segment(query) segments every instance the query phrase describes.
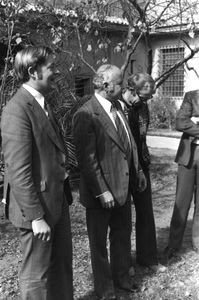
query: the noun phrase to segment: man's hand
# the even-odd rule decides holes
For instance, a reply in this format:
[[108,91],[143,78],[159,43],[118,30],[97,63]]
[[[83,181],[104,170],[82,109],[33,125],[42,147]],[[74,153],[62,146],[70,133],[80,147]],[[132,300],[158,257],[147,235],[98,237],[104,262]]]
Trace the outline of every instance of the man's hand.
[[38,219],[32,221],[32,228],[34,235],[35,236],[39,238],[37,239],[41,239],[43,241],[49,241],[51,237],[51,229],[44,219],[42,219],[44,218],[40,219],[36,220]]
[[191,117],[191,121],[194,123],[198,125],[199,123],[199,117]]
[[138,192],[142,192],[146,189],[147,185],[147,181],[145,176],[143,170],[139,170],[138,173]]
[[108,209],[113,208],[115,206],[115,202],[112,195],[109,191],[107,191],[105,192],[98,197],[100,200],[102,207]]

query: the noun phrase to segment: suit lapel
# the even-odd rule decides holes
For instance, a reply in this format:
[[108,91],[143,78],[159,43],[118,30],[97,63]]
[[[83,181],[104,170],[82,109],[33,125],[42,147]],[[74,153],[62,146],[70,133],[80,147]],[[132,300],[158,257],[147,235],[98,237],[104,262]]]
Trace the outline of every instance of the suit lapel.
[[[40,105],[30,93],[24,89],[23,89],[26,94],[27,92],[27,96],[28,102],[27,100],[28,107],[30,107],[34,113],[35,117],[37,118],[37,122],[38,124],[42,129],[42,130],[46,131],[48,135],[52,141],[63,153],[65,152],[63,144],[61,138],[57,132],[56,132],[55,128],[57,128],[57,125],[54,126],[53,127],[51,122]],[[49,117],[52,118],[52,112],[50,111],[51,116]]]
[[123,152],[125,152],[122,144],[120,140],[116,129],[113,123],[108,115],[104,109],[95,96],[94,95],[94,99],[92,99],[93,106],[95,115],[99,118],[100,123],[102,124],[105,129],[107,133],[110,137],[119,147]]

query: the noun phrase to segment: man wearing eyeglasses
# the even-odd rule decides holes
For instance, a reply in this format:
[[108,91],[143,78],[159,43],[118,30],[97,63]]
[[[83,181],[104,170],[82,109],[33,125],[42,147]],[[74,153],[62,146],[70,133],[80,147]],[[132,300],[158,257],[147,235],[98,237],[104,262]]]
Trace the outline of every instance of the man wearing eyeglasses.
[[156,272],[163,272],[166,268],[158,263],[157,250],[155,226],[152,203],[152,196],[150,176],[149,172],[150,156],[146,141],[146,137],[149,124],[149,111],[147,101],[152,98],[155,91],[155,83],[152,77],[146,73],[135,73],[128,78],[127,87],[123,94],[123,99],[127,107],[127,116],[131,130],[137,146],[138,152],[138,157],[145,176],[147,180],[147,187],[144,191],[134,190],[133,193],[133,200],[136,212],[136,259],[137,263],[150,269]]

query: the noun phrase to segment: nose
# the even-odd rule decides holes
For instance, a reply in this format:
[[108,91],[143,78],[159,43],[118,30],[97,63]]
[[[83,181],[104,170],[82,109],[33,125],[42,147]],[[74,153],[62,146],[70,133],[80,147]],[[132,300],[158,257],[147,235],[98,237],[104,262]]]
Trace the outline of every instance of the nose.
[[60,75],[61,73],[59,69],[55,68],[54,73],[53,71],[54,75]]

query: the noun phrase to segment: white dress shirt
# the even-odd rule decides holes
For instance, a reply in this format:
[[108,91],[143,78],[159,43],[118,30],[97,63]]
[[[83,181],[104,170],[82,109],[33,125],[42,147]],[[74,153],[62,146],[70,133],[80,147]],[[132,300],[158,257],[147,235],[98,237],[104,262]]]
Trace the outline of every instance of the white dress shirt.
[[42,108],[48,117],[48,113],[46,109],[45,108],[44,103],[45,99],[43,95],[42,94],[32,87],[26,84],[21,85],[32,95]]
[[[111,106],[112,106],[111,102],[97,93],[95,91],[95,96],[106,112],[113,123],[116,129],[117,129],[113,115],[111,112]],[[123,118],[120,113],[121,112],[117,111],[117,114],[122,122],[123,125],[126,131],[130,145],[131,145],[131,143],[129,133],[124,122]],[[123,108],[124,108],[124,104],[120,101],[119,101],[122,107]]]

